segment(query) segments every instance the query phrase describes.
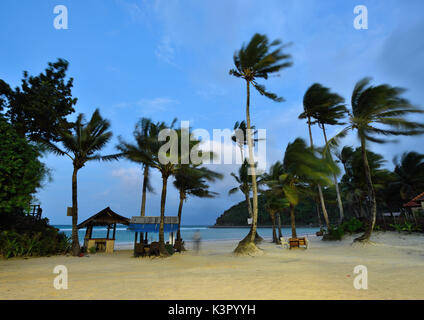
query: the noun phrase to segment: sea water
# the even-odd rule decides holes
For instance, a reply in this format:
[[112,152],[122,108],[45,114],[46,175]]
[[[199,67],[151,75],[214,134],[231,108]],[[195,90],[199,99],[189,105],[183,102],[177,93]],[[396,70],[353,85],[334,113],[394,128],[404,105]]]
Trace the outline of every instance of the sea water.
[[[193,225],[181,226],[181,235],[183,240],[188,242],[192,240],[193,236],[196,231],[200,233],[202,241],[237,240],[242,240],[248,233],[250,228],[235,228],[231,227],[227,228],[212,228],[209,226]],[[126,244],[133,243],[135,236],[134,232],[127,229],[127,226],[123,225],[117,225],[115,237],[115,242],[119,244]],[[105,238],[107,234],[107,227],[94,227],[92,236],[95,238]],[[309,228],[297,228],[297,236],[312,235],[320,229],[311,227]],[[256,230],[260,236],[266,239],[272,239],[272,228],[261,228],[261,227]],[[55,227],[70,237],[72,229],[71,225],[55,225]],[[149,233],[148,238],[149,242],[156,241],[158,240],[158,233]],[[283,237],[291,237],[291,228],[282,228]],[[85,235],[85,228],[79,230],[78,234],[80,242],[82,243]],[[165,241],[169,240],[169,234],[165,233]],[[113,229],[110,229],[110,237],[112,237]]]

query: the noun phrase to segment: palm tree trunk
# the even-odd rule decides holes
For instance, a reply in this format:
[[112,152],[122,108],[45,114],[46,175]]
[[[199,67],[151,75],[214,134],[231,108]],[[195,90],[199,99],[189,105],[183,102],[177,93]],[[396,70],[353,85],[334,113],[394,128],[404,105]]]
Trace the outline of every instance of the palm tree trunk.
[[282,237],[281,226],[281,214],[279,211],[277,214],[278,233],[278,243],[280,243],[280,238]]
[[253,145],[251,133],[250,112],[250,82],[246,81],[247,86],[247,90],[246,95],[247,95],[246,108],[247,135],[249,154],[249,159],[251,172],[250,172],[252,179],[253,203],[253,214],[252,219],[253,217],[251,232],[251,242],[254,242],[256,234],[258,213],[258,195],[256,177],[255,167],[255,163],[253,155]]
[[[328,230],[332,229],[331,228],[329,221],[328,215],[325,204],[323,194],[322,189],[320,184],[318,184],[318,192],[323,214]],[[311,120],[309,115],[308,118],[308,125],[309,133],[311,148],[312,152],[314,149],[313,140],[312,136],[311,125]]]
[[321,231],[322,227],[322,223],[320,215],[320,211],[319,206],[320,204],[318,199],[315,199],[316,204],[316,208],[318,220],[319,226]]
[[180,199],[178,211],[178,228],[176,240],[179,241],[181,240],[181,231],[180,233],[181,223],[182,209],[184,200],[184,196],[180,190]]
[[159,250],[161,255],[167,255],[168,253],[165,247],[164,236],[164,227],[165,207],[166,199],[167,187],[167,183],[168,177],[164,175],[162,175],[163,183],[161,197],[160,221],[159,234]]
[[245,193],[245,197],[248,210],[249,216],[251,218],[253,218],[253,213],[252,206],[250,200],[249,194],[247,193]]
[[[336,188],[337,200],[339,209],[339,213],[340,217],[339,220],[339,224],[342,223],[342,222],[344,218],[344,211],[338,184],[337,177],[335,173],[333,173],[335,188]],[[326,145],[328,144],[326,133],[325,126],[326,125],[322,124],[322,127]],[[331,154],[330,152],[330,156],[331,158]]]
[[[145,216],[146,195],[147,191],[147,187],[149,171],[149,167],[146,165],[144,165],[143,177],[142,196],[141,209],[140,214],[142,217]],[[144,233],[142,231],[140,234],[140,238],[143,240]]]
[[275,214],[276,213],[271,211],[270,213],[272,224],[272,232],[273,238],[272,242],[274,243],[278,243],[278,241],[276,231]]
[[78,170],[75,166],[74,168],[72,178],[72,255],[75,256],[79,256],[81,251],[79,242],[77,225],[78,221],[78,214],[77,193],[77,176]]
[[366,146],[365,137],[361,136],[361,149],[363,162],[365,170],[366,179],[367,179],[368,192],[368,196],[371,201],[371,216],[366,230],[364,234],[353,240],[356,241],[367,241],[370,239],[376,220],[377,209],[376,204],[376,197],[372,181],[371,173],[367,157],[366,150]]
[[290,210],[291,224],[292,234],[292,238],[297,238],[296,228],[295,223],[295,207],[292,205],[290,205]]
[[149,167],[146,165],[144,165],[143,179],[142,194],[142,198],[140,215],[143,216],[145,216],[146,195],[147,191],[147,187],[149,171]]

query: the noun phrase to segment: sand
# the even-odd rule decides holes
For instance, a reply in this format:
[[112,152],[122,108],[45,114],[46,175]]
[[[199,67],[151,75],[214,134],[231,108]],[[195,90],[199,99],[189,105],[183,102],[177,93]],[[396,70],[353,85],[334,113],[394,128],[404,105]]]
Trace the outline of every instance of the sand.
[[[258,246],[263,250],[263,255],[254,257],[235,257],[232,252],[238,241],[225,241],[203,242],[199,254],[189,251],[166,258],[133,258],[131,250],[120,250],[110,255],[101,253],[85,257],[57,256],[25,259],[17,258],[6,260],[0,259],[0,299],[259,299],[424,299],[424,235],[408,235],[389,232],[373,234],[373,245],[352,245],[352,236],[338,242],[325,242],[315,237],[310,237],[311,247],[307,250],[301,249],[289,250],[266,241]],[[68,290],[56,290],[53,286],[53,280],[57,275],[52,272],[55,265],[65,265],[68,270]],[[353,284],[355,276],[354,267],[358,265],[365,265],[368,271],[368,290],[355,289]]]

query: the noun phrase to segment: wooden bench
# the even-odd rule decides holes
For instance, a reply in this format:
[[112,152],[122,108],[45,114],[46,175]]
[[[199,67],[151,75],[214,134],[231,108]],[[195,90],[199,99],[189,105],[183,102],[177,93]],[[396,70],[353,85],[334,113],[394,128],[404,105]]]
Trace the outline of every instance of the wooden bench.
[[289,247],[290,249],[295,248],[299,248],[300,246],[304,246],[307,250],[308,246],[308,239],[305,237],[299,237],[297,238],[290,238],[289,241]]

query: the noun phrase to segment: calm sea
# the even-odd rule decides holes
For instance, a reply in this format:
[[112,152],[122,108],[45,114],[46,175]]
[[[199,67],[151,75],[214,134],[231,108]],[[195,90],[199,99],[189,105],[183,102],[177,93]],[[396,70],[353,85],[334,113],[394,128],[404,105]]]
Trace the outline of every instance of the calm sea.
[[[183,240],[187,241],[191,241],[195,232],[200,231],[201,239],[205,241],[222,240],[240,240],[247,235],[249,228],[210,228],[209,226],[191,225],[182,226],[181,231]],[[126,244],[134,242],[134,232],[127,230],[126,225],[118,225],[116,231],[115,240],[116,238],[116,243]],[[107,227],[93,227],[93,238],[101,238],[106,237],[107,231]],[[304,235],[312,235],[320,229],[318,228],[297,228],[297,232],[299,236]],[[272,228],[258,228],[258,234],[264,238],[272,238]],[[64,232],[67,236],[71,236],[71,225],[56,225],[54,226]],[[158,240],[158,233],[149,233],[148,236],[149,242]],[[291,234],[291,228],[282,228],[282,232],[285,237],[289,237]],[[85,233],[85,229],[79,229],[79,239],[82,244]],[[169,235],[165,233],[165,239],[168,239]]]

